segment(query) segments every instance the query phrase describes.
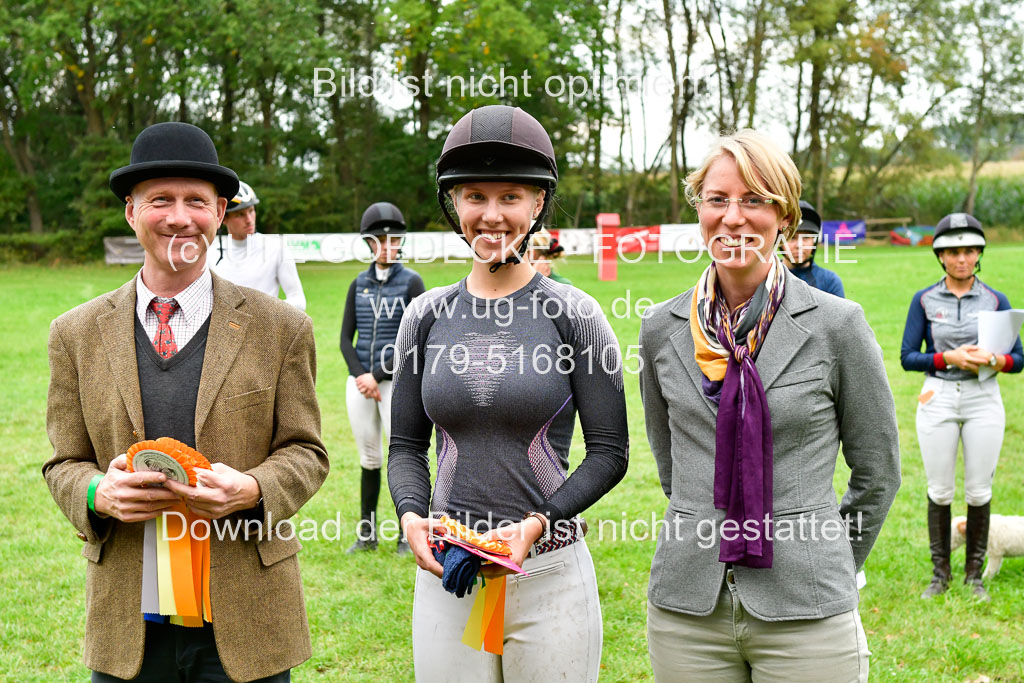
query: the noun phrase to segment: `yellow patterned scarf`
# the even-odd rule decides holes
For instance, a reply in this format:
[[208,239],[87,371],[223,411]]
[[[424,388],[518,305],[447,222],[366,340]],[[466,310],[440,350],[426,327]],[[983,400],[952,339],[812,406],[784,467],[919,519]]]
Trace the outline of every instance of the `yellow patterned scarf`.
[[[691,300],[690,328],[695,348],[695,359],[703,375],[713,382],[723,382],[728,364],[729,352],[719,339],[719,330],[727,336],[729,345],[735,348],[735,335],[740,332],[741,327],[749,327],[745,341],[750,356],[755,357],[777,307],[769,304],[781,301],[784,294],[785,268],[776,257],[765,281],[752,298],[733,311],[729,313],[717,285],[717,274],[714,262],[702,273]],[[759,306],[761,310],[756,322],[744,320],[750,308]],[[722,319],[727,316],[729,320],[729,325],[721,325]]]

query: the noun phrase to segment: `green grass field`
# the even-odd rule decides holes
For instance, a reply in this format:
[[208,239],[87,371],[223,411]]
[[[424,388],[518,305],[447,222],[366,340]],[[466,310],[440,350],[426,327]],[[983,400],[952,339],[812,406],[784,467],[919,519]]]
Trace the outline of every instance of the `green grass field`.
[[[883,247],[843,253],[859,263],[830,266],[842,276],[849,297],[861,303],[884,351],[886,367],[897,403],[903,459],[903,485],[867,566],[868,586],[862,591],[861,610],[871,650],[872,681],[927,681],[1024,680],[1024,559],[1009,559],[989,586],[992,603],[976,603],[961,584],[963,549],[954,553],[954,587],[944,596],[926,603],[918,598],[930,575],[925,520],[925,481],[914,429],[914,410],[923,375],[901,370],[898,345],[912,292],[939,279],[941,271],[930,251]],[[83,680],[89,674],[80,662],[83,639],[85,565],[75,532],[52,501],[39,470],[51,451],[45,432],[45,406],[48,377],[46,342],[49,322],[65,310],[120,285],[135,274],[135,267],[63,266],[0,268],[0,375],[5,385],[0,400],[4,454],[0,461],[0,562],[5,578],[0,587],[0,680],[23,681]],[[396,557],[391,546],[367,556],[344,556],[358,513],[358,462],[345,413],[345,368],[337,346],[345,291],[359,264],[307,264],[300,267],[320,350],[318,392],[332,471],[322,489],[300,513],[300,519],[329,520],[340,511],[344,533],[341,542],[307,542],[301,555],[314,656],[293,673],[295,681],[412,681],[410,633],[414,560]],[[603,681],[651,680],[645,640],[645,598],[654,541],[592,540],[604,617]],[[636,374],[625,375],[632,449],[629,471],[622,483],[586,514],[594,529],[598,520],[646,519],[663,514],[666,505],[647,443]],[[600,300],[608,313],[615,297],[666,299],[692,286],[703,265],[648,259],[639,265],[619,264],[619,282],[599,283],[595,265],[582,257],[562,265],[560,271]],[[995,483],[993,512],[1024,515],[1024,376],[1012,375],[1000,379],[1007,412],[1006,438]],[[1024,307],[1024,246],[990,247],[984,258],[984,280]],[[418,264],[428,288],[451,282],[468,272],[465,264]],[[611,320],[623,348],[636,343],[640,319],[636,316]],[[386,491],[379,506],[383,518],[395,517]],[[572,453],[573,465],[583,456],[582,440],[577,434]],[[836,489],[842,493],[847,473],[841,462],[836,475]],[[961,478],[953,514],[964,514]]]

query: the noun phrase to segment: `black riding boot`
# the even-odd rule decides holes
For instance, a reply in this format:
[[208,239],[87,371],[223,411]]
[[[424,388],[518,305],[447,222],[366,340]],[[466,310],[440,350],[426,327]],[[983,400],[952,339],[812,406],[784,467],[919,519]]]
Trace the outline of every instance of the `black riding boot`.
[[381,470],[362,468],[361,485],[361,518],[357,528],[357,541],[347,550],[348,554],[370,550],[376,550],[378,545],[375,526],[377,506],[381,480]]
[[988,540],[990,516],[990,502],[980,506],[968,506],[965,547],[966,551],[965,574],[965,584],[970,586],[975,597],[987,602],[991,598],[982,584],[982,568],[984,563]]
[[933,575],[930,583],[920,597],[927,599],[943,593],[947,590],[951,575],[950,556],[951,510],[949,505],[938,505],[929,498],[927,515],[931,557],[933,565]]

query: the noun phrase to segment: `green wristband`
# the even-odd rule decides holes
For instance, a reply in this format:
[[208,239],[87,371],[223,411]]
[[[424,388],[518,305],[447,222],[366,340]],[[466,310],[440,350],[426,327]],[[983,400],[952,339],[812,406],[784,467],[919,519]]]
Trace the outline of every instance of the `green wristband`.
[[87,498],[88,509],[95,513],[95,497],[97,488],[100,481],[104,478],[104,474],[96,474],[89,483]]

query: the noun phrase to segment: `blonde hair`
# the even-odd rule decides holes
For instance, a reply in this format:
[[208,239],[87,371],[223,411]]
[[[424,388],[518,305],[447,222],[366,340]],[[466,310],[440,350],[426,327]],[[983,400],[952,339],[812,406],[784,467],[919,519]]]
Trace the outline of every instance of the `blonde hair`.
[[745,185],[755,194],[775,200],[781,220],[789,220],[785,230],[786,239],[791,238],[801,220],[799,201],[802,190],[800,174],[791,158],[778,147],[773,140],[763,133],[747,128],[730,135],[722,135],[713,146],[701,166],[685,178],[685,192],[687,200],[694,207],[703,189],[705,177],[714,162],[726,155],[734,157]]
[[551,240],[551,234],[546,228],[542,228],[530,235],[529,247],[543,250],[547,250],[550,246]]

